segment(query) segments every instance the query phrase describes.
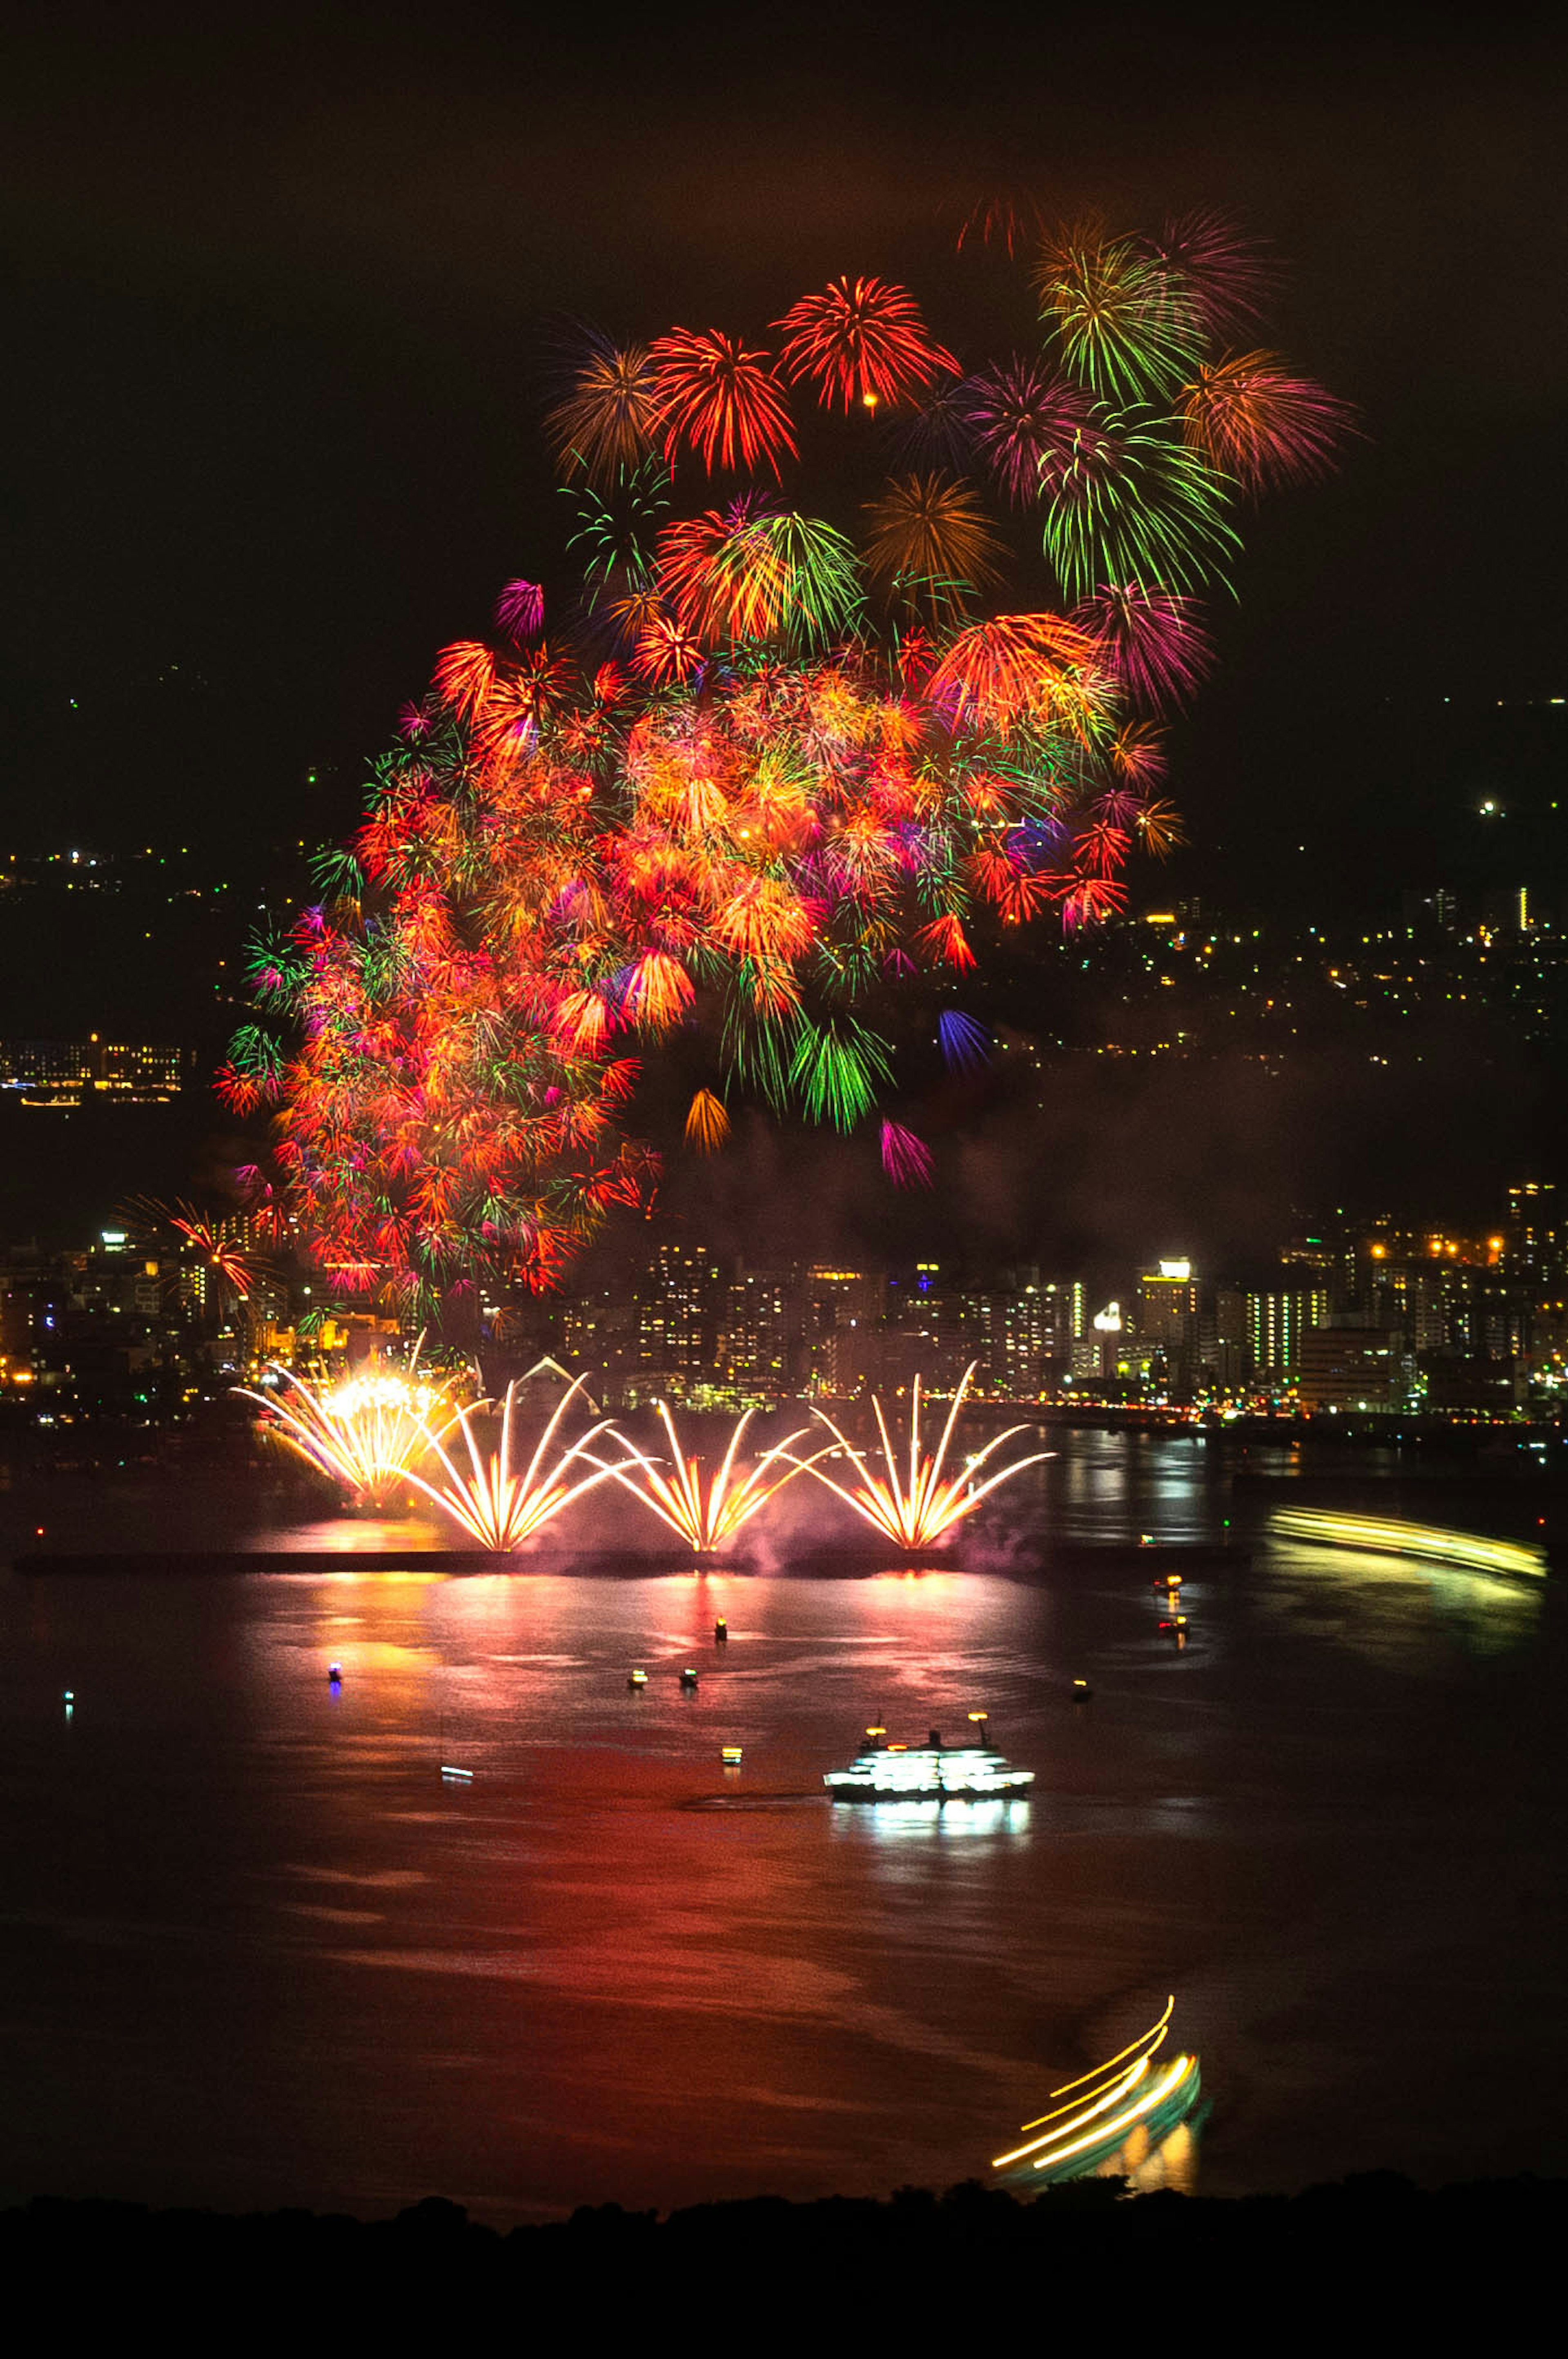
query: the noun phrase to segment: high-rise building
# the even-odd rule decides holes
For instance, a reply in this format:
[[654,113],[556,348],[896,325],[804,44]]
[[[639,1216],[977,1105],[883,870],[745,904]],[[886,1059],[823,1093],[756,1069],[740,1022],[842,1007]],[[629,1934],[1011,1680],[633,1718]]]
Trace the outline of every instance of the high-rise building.
[[1404,1364],[1398,1336],[1387,1328],[1330,1323],[1312,1327],[1301,1338],[1298,1364],[1299,1396],[1302,1406],[1310,1409],[1375,1409],[1400,1406],[1404,1389]]

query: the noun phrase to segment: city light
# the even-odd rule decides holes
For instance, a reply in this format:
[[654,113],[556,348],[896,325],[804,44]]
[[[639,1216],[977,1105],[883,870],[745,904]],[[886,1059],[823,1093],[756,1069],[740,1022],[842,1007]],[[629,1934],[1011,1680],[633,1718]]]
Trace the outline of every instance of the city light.
[[802,1462],[819,1481],[898,1546],[914,1548],[929,1546],[971,1514],[1002,1483],[1053,1453],[1039,1451],[995,1471],[983,1484],[975,1481],[981,1469],[1004,1443],[1027,1428],[1017,1424],[999,1434],[944,1481],[942,1472],[948,1449],[976,1368],[972,1361],[957,1386],[937,1449],[929,1459],[920,1453],[920,1378],[915,1376],[912,1392],[907,1479],[901,1474],[879,1398],[872,1397],[887,1473],[885,1478],[872,1472],[865,1455],[820,1408],[812,1412],[833,1436],[840,1448],[827,1456],[846,1455],[861,1478],[853,1491],[832,1480],[815,1461]]

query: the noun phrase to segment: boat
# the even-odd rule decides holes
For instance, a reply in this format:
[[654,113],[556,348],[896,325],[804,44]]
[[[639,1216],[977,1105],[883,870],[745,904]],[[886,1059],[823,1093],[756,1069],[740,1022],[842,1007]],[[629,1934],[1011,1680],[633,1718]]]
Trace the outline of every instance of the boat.
[[1040,2185],[1094,2173],[1135,2137],[1146,2146],[1156,2144],[1192,2114],[1203,2094],[1198,2057],[1189,2053],[1158,2056],[1169,2035],[1174,2003],[1173,1995],[1149,2031],[1093,2071],[1051,2091],[1048,2112],[1021,2126],[1022,2143],[993,2159],[992,2168],[1006,2183]]
[[980,1745],[944,1746],[939,1731],[932,1730],[924,1746],[884,1744],[885,1733],[880,1727],[867,1731],[868,1747],[848,1767],[823,1774],[830,1798],[836,1802],[877,1803],[929,1800],[961,1802],[1019,1799],[1034,1782],[1035,1772],[1014,1767],[1000,1753]]

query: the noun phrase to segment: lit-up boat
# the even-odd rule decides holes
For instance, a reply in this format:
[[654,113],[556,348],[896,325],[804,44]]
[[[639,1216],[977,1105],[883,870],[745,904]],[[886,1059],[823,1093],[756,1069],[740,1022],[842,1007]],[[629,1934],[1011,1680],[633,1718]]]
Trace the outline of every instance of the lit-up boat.
[[1173,1996],[1150,2029],[1100,2067],[1052,2091],[1048,2113],[1022,2125],[1018,2145],[993,2160],[992,2169],[1008,2181],[1037,2186],[1091,2174],[1134,2139],[1145,2148],[1157,2145],[1192,2114],[1201,2097],[1199,2059],[1188,2053],[1159,2056],[1170,2031]]
[[833,1802],[877,1803],[930,1800],[958,1802],[1019,1799],[1033,1786],[1035,1772],[1013,1767],[1000,1753],[977,1745],[947,1747],[934,1730],[924,1746],[883,1744],[884,1729],[867,1730],[869,1747],[846,1768],[825,1773],[823,1781]]

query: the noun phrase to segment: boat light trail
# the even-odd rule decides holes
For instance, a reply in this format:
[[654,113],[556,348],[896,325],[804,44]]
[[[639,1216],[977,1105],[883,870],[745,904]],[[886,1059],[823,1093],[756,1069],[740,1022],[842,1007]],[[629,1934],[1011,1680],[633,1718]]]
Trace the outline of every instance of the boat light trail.
[[1053,2098],[1072,2099],[1022,2126],[1044,2133],[994,2158],[992,2168],[1001,2171],[1027,2163],[1031,2170],[1070,2176],[1113,2150],[1129,2130],[1140,2123],[1158,2132],[1173,2126],[1190,2112],[1202,2088],[1197,2057],[1178,2053],[1156,2072],[1153,2060],[1170,2032],[1173,1995],[1151,2028],[1100,2066],[1051,2092]]
[[922,1547],[931,1544],[975,1510],[986,1495],[1003,1482],[1055,1453],[1040,1451],[1004,1466],[978,1484],[974,1479],[997,1449],[1026,1427],[1017,1424],[995,1437],[957,1473],[942,1480],[946,1454],[977,1364],[972,1362],[958,1385],[937,1449],[930,1459],[920,1455],[920,1381],[918,1375],[913,1384],[907,1484],[903,1479],[879,1398],[872,1397],[887,1475],[874,1473],[866,1456],[820,1408],[812,1413],[833,1435],[839,1449],[821,1455],[847,1455],[861,1479],[853,1492],[835,1482],[813,1462],[806,1462],[816,1478],[899,1547]]
[[1410,1558],[1469,1571],[1512,1577],[1543,1575],[1546,1569],[1544,1550],[1533,1545],[1483,1538],[1475,1534],[1381,1518],[1280,1507],[1271,1516],[1271,1529],[1281,1536],[1340,1547]]

